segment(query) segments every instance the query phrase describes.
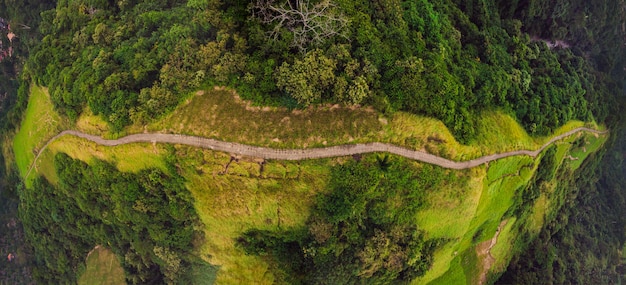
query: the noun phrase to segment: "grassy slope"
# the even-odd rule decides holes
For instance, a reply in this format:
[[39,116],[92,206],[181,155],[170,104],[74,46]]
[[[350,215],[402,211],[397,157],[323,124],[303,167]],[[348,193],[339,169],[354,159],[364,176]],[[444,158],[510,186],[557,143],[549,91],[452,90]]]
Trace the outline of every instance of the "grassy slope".
[[[450,206],[445,207],[442,202],[433,205],[419,215],[418,222],[432,237],[442,237],[452,239],[445,247],[437,252],[432,269],[415,283],[453,284],[451,282],[460,278],[469,280],[473,278],[457,268],[456,264],[464,264],[464,268],[476,267],[476,263],[465,264],[469,261],[473,261],[472,252],[474,246],[478,243],[492,238],[504,214],[512,204],[515,191],[531,177],[532,172],[529,166],[534,168],[535,162],[527,157],[510,157],[490,163],[487,171],[485,167],[475,168],[474,182],[469,185],[470,195],[453,197],[461,207]],[[441,217],[446,217],[443,224]],[[458,212],[459,208],[467,210]],[[450,229],[457,229],[451,233]]]
[[[156,167],[165,171],[166,168],[161,156],[165,152],[162,145],[146,143],[141,143],[109,147],[100,146],[93,142],[69,136],[64,136],[50,144],[47,151],[54,153],[61,152],[66,153],[76,159],[77,158],[89,163],[92,157],[110,162],[116,165],[120,171],[133,172],[138,172],[143,169],[152,167]],[[84,151],[89,148],[89,151]]]
[[[441,203],[436,207],[431,207],[420,214],[419,222],[432,236],[451,238],[451,242],[437,252],[432,269],[414,283],[449,284],[468,283],[475,284],[482,268],[476,257],[475,246],[493,237],[505,213],[512,204],[516,190],[521,189],[531,178],[538,165],[539,159],[533,160],[527,157],[510,157],[490,163],[486,174],[481,181],[482,187],[471,187],[470,194],[459,200],[459,206],[450,208],[450,212],[441,209],[445,203]],[[557,143],[556,167],[577,168],[586,157],[601,146],[606,140],[605,136],[584,135],[586,151],[582,151],[582,147],[576,147],[575,142],[580,135],[571,137]],[[516,249],[511,247],[517,233],[514,226],[517,220],[512,217],[501,231],[491,252],[496,261],[489,270],[492,274],[505,270]],[[524,227],[532,233],[538,233],[545,222],[545,217],[553,211],[550,205],[563,198],[553,194],[557,181],[553,180],[543,185],[543,191],[533,206],[529,218]],[[457,229],[462,227],[466,230],[463,235],[459,235],[460,230],[452,233],[450,229]],[[476,209],[462,213],[457,209]],[[477,194],[481,198],[475,203]],[[570,156],[578,159],[571,160]]]
[[207,239],[202,251],[203,256],[209,256],[208,261],[221,267],[217,278],[218,284],[271,284],[274,280],[267,263],[260,257],[245,255],[243,251],[235,247],[235,239],[248,228],[257,228],[271,230],[283,229],[298,225],[302,225],[305,221],[312,203],[312,197],[324,188],[328,175],[328,165],[335,162],[328,159],[311,161],[291,162],[271,161],[264,165],[264,170],[260,173],[260,164],[251,160],[241,160],[231,163],[226,174],[221,174],[231,157],[227,154],[181,146],[179,153],[184,159],[185,168],[183,174],[187,179],[189,188],[193,193],[199,215],[206,226],[205,232]]
[[53,106],[47,93],[47,89],[33,85],[30,91],[30,96],[26,112],[23,119],[21,126],[13,141],[13,147],[17,166],[21,175],[25,176],[39,148],[50,138],[60,131],[68,127],[67,120],[59,115],[53,110]]
[[[289,110],[282,108],[263,108],[251,106],[249,102],[241,101],[233,91],[220,88],[192,93],[174,112],[147,126],[132,126],[120,133],[112,134],[106,131],[106,126],[97,118],[88,114],[82,115],[76,126],[83,131],[110,137],[117,137],[127,134],[148,131],[178,133],[203,136],[229,141],[282,148],[313,147],[361,142],[388,142],[414,149],[424,150],[453,159],[466,160],[489,154],[520,149],[537,149],[551,137],[531,138],[517,122],[509,116],[498,112],[489,112],[484,114],[479,121],[477,139],[468,145],[462,145],[456,141],[442,122],[431,118],[399,112],[390,117],[386,117],[367,108],[349,108],[336,105],[332,106],[311,107],[305,110]],[[570,121],[554,133],[559,134],[584,125],[581,121]]]
[[[210,90],[201,95],[195,94],[170,115],[149,126],[145,130],[194,134],[241,142],[279,147],[315,146],[380,140],[429,151],[457,159],[467,159],[485,154],[521,148],[536,148],[549,138],[532,139],[508,116],[495,112],[487,114],[482,118],[478,140],[468,146],[459,145],[440,122],[432,119],[401,113],[385,118],[371,111],[360,109],[350,111],[325,107],[296,112],[278,109],[260,109],[232,100],[233,93],[222,90]],[[244,283],[271,284],[275,279],[270,270],[273,265],[259,256],[248,256],[234,246],[234,239],[248,228],[274,229],[300,225],[306,220],[313,196],[323,189],[328,176],[329,166],[348,158],[341,158],[296,162],[269,161],[261,172],[259,163],[253,159],[244,159],[231,163],[226,174],[220,174],[231,159],[228,154],[181,146],[176,148],[179,154],[181,169],[194,196],[197,210],[206,227],[207,241],[199,251],[205,260],[220,267],[216,278],[218,284],[239,284]],[[443,237],[452,240],[435,253],[435,262],[431,270],[415,282],[447,284],[476,280],[480,268],[474,250],[475,244],[492,238],[503,215],[511,204],[515,190],[527,182],[535,170],[537,161],[526,157],[512,157],[468,170],[459,171],[458,175],[468,178],[467,190],[449,185],[428,196],[429,207],[418,213],[418,224],[432,237]],[[147,167],[164,167],[161,155],[165,152],[161,145],[137,144],[105,148],[75,137],[64,137],[50,145],[37,162],[37,171],[53,182],[55,178],[52,159],[57,152],[64,152],[75,158],[89,162],[95,157],[113,162],[123,171],[135,171]],[[599,147],[606,138],[587,135],[588,145],[569,150],[575,137],[562,142],[556,158],[574,168],[590,153]],[[515,237],[514,220],[506,225],[493,249],[496,260],[493,270],[502,270],[510,257],[510,240]],[[106,124],[86,111],[74,127],[87,132],[113,137],[124,134],[108,134]],[[533,227],[540,227],[550,200],[546,196],[535,207]],[[34,90],[31,99],[34,108],[29,113],[45,113],[51,106],[41,103],[42,94]],[[37,124],[29,123],[28,114],[20,133],[32,133]],[[582,126],[582,122],[570,122],[556,133]],[[35,136],[30,144],[34,147],[51,134]],[[135,126],[127,129],[125,133],[141,132],[145,129]],[[31,147],[22,147],[16,143],[14,151],[23,153]],[[428,137],[442,139],[444,143],[429,141]],[[563,159],[567,154],[579,160]]]
[[78,280],[78,285],[117,285],[126,284],[124,276],[124,272],[118,259],[113,252],[105,248],[98,246],[89,254],[86,260],[86,267],[84,272],[83,272]]

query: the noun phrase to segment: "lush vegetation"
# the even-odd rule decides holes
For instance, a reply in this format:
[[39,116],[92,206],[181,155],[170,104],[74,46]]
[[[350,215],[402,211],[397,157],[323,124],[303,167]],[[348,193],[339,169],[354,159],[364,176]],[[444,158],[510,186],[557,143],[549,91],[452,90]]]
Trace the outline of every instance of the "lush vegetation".
[[30,90],[30,95],[20,128],[13,140],[15,159],[20,175],[25,176],[33,162],[36,155],[45,142],[53,136],[67,127],[67,120],[58,115],[53,109],[53,106],[45,89],[34,86]]
[[[431,153],[454,160],[467,160],[490,154],[523,149],[537,149],[554,136],[586,125],[580,121],[571,121],[547,136],[535,137],[531,136],[511,117],[500,111],[485,112],[476,118],[477,124],[476,132],[477,140],[469,144],[463,144],[457,141],[441,121],[433,118],[401,112],[388,116],[383,116],[370,108],[354,108],[331,105],[311,107],[304,110],[289,110],[285,108],[258,107],[250,106],[251,102],[242,100],[231,90],[221,90],[199,90],[168,115],[147,126],[133,126],[120,133],[112,133],[105,122],[94,116],[82,115],[76,124],[83,131],[113,138],[128,134],[144,132],[167,132],[193,135],[243,143],[278,148],[310,148],[354,143],[384,142],[417,150],[425,149]],[[591,128],[603,128],[592,123]]]
[[0,40],[2,48],[1,52],[5,52],[8,47],[12,48],[12,56],[0,59],[0,144],[2,151],[0,156],[0,246],[3,254],[13,254],[14,258],[10,262],[4,255],[0,262],[0,283],[13,284],[33,284],[32,267],[32,249],[25,237],[22,223],[18,217],[19,196],[17,194],[17,189],[22,186],[14,161],[14,156],[10,149],[11,143],[8,139],[12,131],[19,125],[28,100],[28,90],[27,86],[20,88],[19,74],[31,48],[38,44],[40,39],[38,25],[40,21],[39,12],[54,8],[53,4],[48,1],[2,1],[0,3],[0,18],[12,26],[12,31],[19,35],[10,43],[7,36],[9,29],[2,29]]
[[54,8],[54,4],[49,1],[30,0],[26,1],[20,1],[2,0],[0,3],[0,19],[5,20],[7,24],[11,26],[11,32],[17,35],[10,44],[8,37],[8,29],[3,29],[0,35],[0,40],[2,49],[12,48],[12,56],[3,58],[0,62],[0,113],[3,117],[0,121],[0,127],[4,132],[14,128],[18,125],[22,116],[22,112],[25,110],[28,97],[28,84],[21,86],[22,81],[20,77],[24,62],[27,61],[30,50],[40,43],[41,37],[39,30],[39,25],[41,21],[40,12]]
[[557,189],[564,197],[558,206],[561,210],[553,214],[536,239],[523,235],[518,240],[525,250],[513,259],[508,270],[496,283],[509,284],[552,283],[561,284],[569,283],[588,284],[610,284],[623,277],[625,272],[621,254],[626,236],[624,231],[626,224],[623,204],[625,200],[623,189],[626,184],[623,173],[624,131],[622,127],[613,147],[597,159],[588,161],[572,175],[557,174],[562,182]]
[[253,229],[246,232],[238,239],[239,244],[250,254],[266,255],[280,264],[276,269],[284,271],[279,276],[285,278],[282,282],[314,284],[353,284],[366,282],[379,283],[408,282],[425,273],[431,267],[434,249],[447,241],[443,239],[427,239],[415,221],[416,212],[424,206],[424,197],[439,187],[444,180],[455,180],[454,174],[429,165],[418,166],[398,158],[391,159],[387,156],[379,156],[374,160],[352,160],[332,168],[328,193],[319,195],[314,209],[304,228],[289,229],[276,232]]
[[[625,13],[623,9],[623,4],[618,1],[607,1],[591,2],[582,0],[562,1],[537,0],[525,1],[496,1],[502,17],[519,19],[522,23],[526,32],[540,38],[566,40],[571,47],[577,52],[584,52],[596,69],[608,74],[595,73],[596,76],[616,75],[623,72],[621,67],[624,62],[624,52],[622,46],[623,37],[625,32],[621,25],[624,21]],[[602,97],[610,97],[611,90],[606,90],[600,83],[598,92],[603,92]]]
[[55,167],[59,177],[57,188],[41,177],[35,181],[32,189],[22,189],[20,195],[20,217],[25,226],[26,237],[32,242],[36,258],[33,273],[38,282],[59,284],[76,281],[76,273],[83,268],[86,254],[98,243],[111,248],[122,260],[128,282],[133,284],[160,283],[172,283],[187,279],[196,258],[192,255],[193,243],[201,242],[202,236],[197,230],[199,222],[188,191],[174,168],[170,169],[173,174],[167,174],[157,169],[148,169],[136,174],[120,173],[111,165],[97,160],[91,167],[62,153],[55,156]]
[[30,61],[30,72],[37,82],[50,88],[52,99],[58,109],[75,119],[87,104],[95,114],[101,115],[117,130],[133,122],[141,123],[167,112],[180,102],[182,94],[208,83],[234,86],[246,97],[265,104],[300,106],[323,102],[372,105],[384,112],[399,110],[436,117],[444,122],[457,138],[467,142],[475,138],[476,116],[487,109],[501,108],[513,115],[533,134],[546,134],[572,119],[602,121],[606,114],[602,93],[595,90],[597,81],[582,53],[567,49],[549,49],[542,41],[534,42],[523,32],[520,20],[500,18],[497,5],[474,1],[406,1],[394,0],[373,2],[343,1],[258,1],[251,4],[247,1],[122,1],[110,6],[106,1],[59,1],[56,8],[42,14],[44,39]]
[[[529,33],[545,39],[563,39],[568,41],[576,53],[584,53],[587,59],[594,67],[591,71],[596,79],[595,90],[601,101],[612,105],[606,121],[612,129],[612,138],[608,149],[591,159],[573,163],[582,166],[572,174],[563,169],[556,173],[560,181],[555,192],[562,197],[551,208],[560,210],[547,217],[546,225],[537,236],[522,233],[517,242],[521,252],[514,257],[507,272],[496,282],[504,284],[516,283],[521,284],[539,283],[574,284],[608,284],[617,282],[624,277],[622,252],[625,239],[623,211],[624,195],[624,133],[623,117],[619,110],[624,108],[623,89],[625,52],[623,48],[624,30],[622,26],[626,18],[623,3],[611,1],[590,2],[586,1],[500,1],[501,15],[520,19]],[[591,146],[588,140],[576,141],[579,150],[571,153],[575,156]]]
[[[322,187],[331,180],[329,172],[338,168],[330,167],[338,161],[345,164],[345,159],[299,162],[268,161],[263,163],[247,158],[233,161],[229,155],[185,147],[177,147],[178,164],[184,168],[182,174],[189,182],[188,186],[197,201],[195,206],[206,226],[207,241],[202,250],[206,260],[221,267],[216,278],[219,284],[234,284],[252,282],[267,284],[285,277],[263,256],[244,256],[243,250],[234,248],[234,240],[249,228],[272,232],[281,232],[285,229],[304,227],[317,200],[311,198],[315,193],[331,191],[330,187]],[[512,204],[515,190],[526,183],[533,174],[533,158],[515,157],[491,163],[484,186],[480,181],[484,175],[483,167],[453,174],[464,180],[474,181],[471,185],[451,184],[453,177],[447,177],[424,196],[425,202],[419,209],[417,226],[426,240],[443,238],[448,241],[435,251],[431,268],[421,280],[432,280],[449,270],[475,267],[477,257],[471,258],[475,265],[468,265],[464,259],[450,261],[455,251],[464,258],[472,257],[474,244],[492,238],[501,218]],[[53,152],[66,152],[71,156],[89,162],[95,157],[107,160],[122,168],[135,172],[147,165],[160,166],[159,159],[145,159],[162,152],[160,145],[156,149],[146,144],[106,148],[71,137],[65,137],[51,145],[47,150]],[[51,156],[45,155],[40,157],[38,171],[53,182],[59,180],[46,169]],[[461,269],[461,280],[471,280],[477,274],[470,271],[464,275]],[[377,164],[374,156],[367,156],[361,161],[367,161],[368,165]],[[556,160],[561,161],[566,153],[561,153]],[[216,277],[206,276],[201,280],[209,280]],[[581,159],[588,155],[582,152]],[[574,136],[567,141],[575,141]],[[139,152],[142,157],[135,157]]]
[[556,151],[556,147],[553,146],[545,150],[541,159],[540,164],[535,174],[525,187],[516,192],[513,204],[508,215],[513,216],[521,216],[527,214],[541,194],[543,184],[552,181],[555,177],[555,173],[560,162],[555,159]]
[[[583,160],[605,140],[582,139],[562,142],[543,153],[539,161],[514,157],[464,172],[453,172],[392,157],[369,156],[297,163],[242,161],[212,152],[177,147],[178,160],[160,161],[165,148],[142,145],[103,150],[75,138],[65,138],[43,153],[36,171],[46,177],[20,184],[16,169],[24,170],[42,141],[54,129],[34,120],[47,98],[43,92],[31,92],[32,110],[26,111],[30,81],[49,87],[51,103],[63,114],[74,120],[89,110],[104,119],[115,133],[136,122],[128,131],[143,130],[147,122],[162,117],[146,129],[179,131],[268,145],[315,146],[355,140],[382,140],[458,159],[538,144],[502,113],[510,114],[532,135],[548,134],[571,120],[607,122],[614,133],[621,97],[614,96],[623,81],[624,4],[619,1],[495,1],[423,0],[337,1],[101,0],[61,0],[53,7],[46,1],[0,1],[0,16],[9,20],[16,33],[14,58],[0,65],[0,123],[7,176],[2,178],[2,223],[14,221],[17,193],[28,245],[6,242],[7,235],[23,236],[20,222],[0,233],[3,243],[18,253],[18,262],[0,266],[13,271],[2,282],[76,283],[88,251],[98,244],[111,248],[123,265],[128,283],[198,282],[243,283],[249,282],[324,283],[389,283],[393,282],[476,283],[483,272],[501,272],[514,259],[500,283],[607,283],[620,278],[624,271],[617,253],[624,241],[623,199],[623,143],[603,159]],[[386,116],[364,110],[310,108],[299,113],[274,109],[244,113],[245,104],[226,105],[230,93],[207,92],[165,116],[191,94],[212,85],[226,85],[258,104],[300,108],[323,103],[371,105]],[[497,268],[486,268],[476,248],[492,239],[504,224],[493,252]],[[8,147],[11,131],[23,117],[25,122],[15,141],[15,156]],[[563,40],[568,48],[549,48],[544,41]],[[21,84],[15,79],[31,50]],[[440,122],[425,117],[439,118],[464,146],[459,146]],[[310,132],[311,120],[327,125]],[[218,272],[204,260],[223,266]],[[201,228],[197,215],[207,225]]]
[[[17,173],[13,172],[8,177],[3,175],[0,185],[0,249],[5,255],[0,261],[0,282],[11,284],[31,284],[34,282],[31,270],[31,265],[32,251],[25,239],[22,223],[18,218],[17,212],[18,212],[19,197],[16,196],[15,188],[19,183],[19,179]],[[0,154],[0,167],[4,175],[4,159]],[[9,254],[13,254],[14,259],[10,261],[7,258]]]

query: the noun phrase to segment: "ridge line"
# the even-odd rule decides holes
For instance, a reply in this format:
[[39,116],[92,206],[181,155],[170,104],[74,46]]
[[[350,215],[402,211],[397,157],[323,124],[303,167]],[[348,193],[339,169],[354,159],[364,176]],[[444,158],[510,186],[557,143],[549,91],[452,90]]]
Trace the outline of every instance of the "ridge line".
[[517,150],[492,154],[465,161],[455,161],[422,151],[414,150],[387,143],[376,142],[355,144],[348,144],[318,148],[300,149],[284,149],[255,146],[239,143],[222,141],[203,137],[178,134],[148,133],[133,134],[111,140],[74,130],[64,130],[48,140],[38,152],[26,174],[25,179],[29,176],[39,157],[50,143],[65,135],[70,135],[88,140],[100,145],[109,146],[114,146],[140,142],[180,144],[247,156],[257,157],[265,159],[288,160],[301,160],[334,157],[376,152],[385,152],[399,155],[414,160],[436,165],[441,167],[458,170],[476,167],[485,163],[510,156],[525,155],[535,157],[546,148],[557,141],[582,131],[599,134],[609,133],[606,131],[601,131],[585,127],[579,127],[554,137],[536,150]]

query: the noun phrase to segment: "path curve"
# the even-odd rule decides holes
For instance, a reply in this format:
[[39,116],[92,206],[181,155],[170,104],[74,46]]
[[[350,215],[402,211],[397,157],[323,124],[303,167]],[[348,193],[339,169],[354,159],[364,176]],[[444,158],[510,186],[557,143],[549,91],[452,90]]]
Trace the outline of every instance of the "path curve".
[[279,149],[247,145],[239,143],[227,142],[208,138],[175,134],[147,133],[130,135],[114,140],[109,140],[96,136],[73,130],[65,130],[50,139],[39,151],[25,177],[28,177],[37,160],[50,143],[63,136],[70,135],[86,139],[103,146],[114,146],[138,142],[180,144],[204,148],[239,155],[278,160],[301,160],[334,157],[376,152],[386,152],[423,162],[451,169],[468,169],[492,161],[510,156],[525,155],[535,157],[547,147],[556,141],[582,131],[599,134],[607,133],[607,131],[600,131],[584,127],[580,127],[554,137],[536,150],[519,150],[489,155],[466,161],[454,161],[421,151],[412,150],[390,144],[377,142],[334,146],[320,148],[300,149]]

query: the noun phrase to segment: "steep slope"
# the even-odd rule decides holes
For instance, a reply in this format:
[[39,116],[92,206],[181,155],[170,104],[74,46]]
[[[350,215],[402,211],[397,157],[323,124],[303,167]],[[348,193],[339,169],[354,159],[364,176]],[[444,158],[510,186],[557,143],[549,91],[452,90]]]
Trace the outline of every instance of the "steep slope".
[[[564,248],[583,241],[593,245],[586,254],[604,253],[592,261],[606,266],[580,266],[576,258],[558,258],[535,251],[538,261],[518,258],[533,241],[549,252],[564,253],[547,244],[568,217],[581,217],[584,223],[618,212],[601,210],[608,197],[621,197],[617,192],[599,195],[594,189],[596,154],[620,118],[623,98],[615,95],[623,86],[625,1],[544,1],[452,0],[308,1],[131,0],[127,1],[77,0],[59,1],[49,10],[37,0],[15,3],[0,0],[1,15],[10,14],[11,40],[18,52],[31,51],[23,69],[20,89],[3,99],[3,151],[7,172],[23,179],[11,187],[20,199],[19,211],[30,247],[34,278],[41,283],[75,283],[84,270],[85,255],[98,244],[109,249],[120,262],[128,283],[268,284],[273,283],[363,283],[472,284],[493,282],[513,258],[513,269],[534,265],[551,280],[561,280],[581,269],[610,268],[610,278],[618,278],[614,248],[625,238],[622,231],[608,231],[606,222],[588,233],[579,227],[562,232]],[[597,216],[576,214],[573,204],[599,210]],[[611,236],[612,243],[593,243],[596,233]],[[532,282],[543,277],[521,273],[517,282]],[[592,189],[590,196],[579,197],[579,185]],[[11,74],[23,68],[11,62]],[[3,79],[1,86],[18,85]],[[21,127],[16,124],[24,108]]]
[[[91,164],[99,165],[95,158],[111,161],[119,170],[137,172],[141,169],[157,167],[167,171],[165,159],[175,159],[177,172],[185,178],[185,184],[193,196],[193,203],[204,226],[205,242],[196,246],[195,255],[218,267],[217,275],[201,277],[196,281],[217,278],[218,283],[260,282],[265,283],[295,282],[294,272],[285,271],[278,254],[268,245],[268,255],[258,256],[246,254],[246,248],[237,246],[236,240],[250,231],[260,230],[271,236],[287,237],[293,231],[306,233],[315,228],[314,217],[320,220],[318,209],[324,197],[344,188],[333,188],[338,181],[331,175],[343,167],[363,167],[376,178],[382,169],[388,168],[388,177],[405,172],[417,183],[427,183],[419,202],[410,202],[405,194],[391,195],[385,204],[376,204],[378,189],[367,190],[368,196],[346,198],[344,207],[352,207],[354,201],[362,201],[365,207],[387,207],[390,212],[397,211],[399,205],[412,205],[414,210],[403,215],[416,225],[423,239],[433,247],[424,254],[425,269],[414,282],[420,283],[477,282],[488,272],[497,272],[505,268],[515,249],[511,248],[512,242],[523,232],[537,233],[553,211],[557,210],[562,194],[553,190],[568,171],[577,167],[591,153],[601,145],[606,135],[576,133],[556,142],[550,137],[538,140],[549,143],[550,148],[536,159],[523,155],[495,160],[488,164],[457,172],[433,167],[399,157],[376,154],[292,162],[260,159],[249,156],[233,156],[227,153],[179,145],[172,150],[161,144],[137,143],[106,147],[78,137],[62,136],[52,141],[41,153],[32,174],[42,173],[54,184],[62,183],[52,161],[57,153],[65,153]],[[85,117],[75,126],[89,132],[97,129],[88,127],[100,124],[92,117]],[[489,254],[480,254],[484,243],[490,243],[497,231],[499,237],[493,245],[489,245]],[[315,244],[309,244],[294,237],[292,241],[315,248]],[[358,265],[362,261],[355,252],[352,260]],[[482,260],[492,259],[490,268],[485,267]],[[207,130],[201,124],[188,128]],[[21,132],[31,133],[26,123]],[[33,98],[47,95],[33,92]],[[438,151],[449,153],[444,145]],[[42,147],[46,140],[33,144]],[[543,177],[536,173],[554,173]],[[192,100],[187,106],[201,102]],[[303,114],[305,119],[315,114]],[[512,130],[503,130],[496,133],[501,134]],[[557,169],[564,173],[556,176]],[[506,221],[505,226],[499,227],[502,221]],[[368,179],[357,175],[357,179]],[[533,190],[540,186],[542,191]]]

